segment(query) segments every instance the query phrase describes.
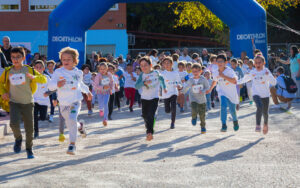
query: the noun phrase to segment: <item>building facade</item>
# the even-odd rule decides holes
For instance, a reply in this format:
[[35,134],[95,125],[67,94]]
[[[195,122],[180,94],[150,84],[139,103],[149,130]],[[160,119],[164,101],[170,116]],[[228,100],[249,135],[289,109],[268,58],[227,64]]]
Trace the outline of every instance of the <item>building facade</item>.
[[[12,45],[22,45],[29,49],[32,53],[39,52],[42,54],[47,55],[48,32],[48,17],[52,10],[53,10],[64,0],[0,0],[0,37],[9,36],[11,40]],[[90,54],[94,51],[100,51],[104,54],[110,53],[115,56],[122,54],[125,55],[128,53],[128,39],[126,27],[126,4],[122,3],[116,4],[100,19],[87,31],[87,48],[86,53]]]

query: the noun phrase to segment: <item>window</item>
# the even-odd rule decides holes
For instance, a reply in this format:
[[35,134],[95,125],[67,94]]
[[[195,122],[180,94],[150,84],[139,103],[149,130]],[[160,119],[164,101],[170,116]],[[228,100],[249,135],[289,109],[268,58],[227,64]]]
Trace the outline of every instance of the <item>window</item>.
[[20,0],[0,0],[0,12],[17,12],[21,10],[21,5]]
[[110,11],[115,11],[119,10],[118,4],[114,4],[109,10]]
[[55,9],[62,1],[63,0],[29,0],[29,11],[51,11]]

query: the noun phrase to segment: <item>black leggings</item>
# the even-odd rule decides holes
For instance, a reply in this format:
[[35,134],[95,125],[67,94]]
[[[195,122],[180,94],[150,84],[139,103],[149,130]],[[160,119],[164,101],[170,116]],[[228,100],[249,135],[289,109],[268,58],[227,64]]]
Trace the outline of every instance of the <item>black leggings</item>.
[[147,129],[146,133],[148,134],[149,133],[153,134],[154,132],[154,122],[155,114],[157,110],[158,104],[159,99],[158,98],[154,98],[156,99],[148,100],[143,99],[141,100],[142,104],[142,115],[144,119],[146,128]]
[[253,99],[255,103],[257,108],[256,115],[256,125],[260,125],[261,123],[262,115],[264,118],[264,124],[268,124],[269,107],[269,97],[263,98],[259,97],[261,96],[256,95],[252,97],[254,98]]
[[39,132],[39,128],[38,121],[41,120],[43,121],[46,120],[48,106],[44,105],[39,105],[38,103],[34,103],[34,130],[35,132]]
[[175,123],[176,115],[176,109],[177,97],[176,95],[172,95],[170,98],[164,99],[165,111],[167,113],[173,112],[171,114],[171,122],[172,124]]
[[119,109],[120,107],[120,99],[124,97],[124,87],[120,87],[120,90],[119,91],[115,93],[115,104]]
[[109,104],[109,112],[108,116],[112,116],[111,115],[113,111],[114,105],[115,94],[113,93],[114,94],[110,95],[109,102],[108,106]]

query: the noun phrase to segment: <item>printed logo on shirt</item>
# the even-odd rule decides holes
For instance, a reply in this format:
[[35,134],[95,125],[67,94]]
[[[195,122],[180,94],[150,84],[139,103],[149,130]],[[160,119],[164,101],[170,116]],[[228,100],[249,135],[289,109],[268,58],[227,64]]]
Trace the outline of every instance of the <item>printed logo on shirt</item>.
[[25,74],[21,73],[17,74],[10,74],[9,76],[10,84],[13,85],[24,85],[26,82]]
[[178,83],[179,82],[175,81],[166,80],[167,85],[170,89],[172,87],[176,88],[178,84]]
[[204,87],[203,84],[195,84],[197,85],[193,85],[192,88],[193,93],[200,93],[201,89],[202,91]]
[[265,76],[259,75],[258,75],[254,77],[254,82],[257,84],[265,84],[264,77]]
[[148,75],[145,79],[145,81],[151,81],[150,85],[149,83],[148,86],[153,88],[157,86],[158,84],[158,78],[156,77],[152,74],[150,75]]
[[101,85],[104,86],[109,85],[110,81],[110,79],[109,78],[105,78],[101,80]]
[[225,86],[229,85],[229,82],[223,78],[220,78],[219,76],[218,81],[221,85],[222,84],[227,85]]

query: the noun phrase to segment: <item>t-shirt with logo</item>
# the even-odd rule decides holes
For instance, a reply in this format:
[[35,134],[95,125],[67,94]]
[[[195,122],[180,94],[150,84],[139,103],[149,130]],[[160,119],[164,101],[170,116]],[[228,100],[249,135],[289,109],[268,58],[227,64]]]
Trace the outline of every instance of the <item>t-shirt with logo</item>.
[[19,70],[16,70],[13,68],[10,69],[9,74],[10,89],[9,93],[10,97],[10,101],[16,103],[24,104],[28,104],[33,103],[33,98],[32,91],[30,85],[30,80],[26,75],[29,71],[28,72],[28,67],[24,66]]
[[[224,96],[229,99],[232,103],[237,104],[239,104],[239,100],[237,91],[236,86],[236,84],[234,84],[223,78],[219,76],[219,72],[217,71],[216,70],[213,74],[213,80],[216,81],[217,81],[217,85],[216,89],[218,93],[219,97],[222,96]],[[236,74],[231,68],[228,67],[227,66],[223,72],[224,75],[231,78],[235,78],[238,79],[237,75]]]
[[163,99],[169,98],[174,95],[178,96],[178,86],[181,86],[181,80],[179,75],[177,71],[168,71],[166,70],[162,72],[162,75],[164,79],[166,85],[167,93],[162,92],[162,99]]
[[40,104],[38,105],[50,106],[50,100],[48,96],[46,98],[44,95],[48,90],[48,83],[50,82],[50,78],[49,76],[44,74],[44,75],[47,79],[47,83],[43,84],[38,83],[37,86],[37,90],[34,94],[33,96],[34,98],[34,102]]
[[[135,88],[135,85],[136,81],[132,80],[132,78],[131,74],[127,73],[129,72],[124,72],[125,81],[124,88]],[[138,75],[137,77],[136,73],[132,72],[133,77],[137,79]]]
[[186,82],[186,86],[184,88],[184,93],[185,93],[189,90],[190,90],[189,94],[189,98],[190,102],[195,102],[199,104],[207,103],[206,102],[206,96],[205,91],[209,89],[209,84],[206,78],[202,76],[199,77],[201,78],[195,79],[196,78],[191,78]]

